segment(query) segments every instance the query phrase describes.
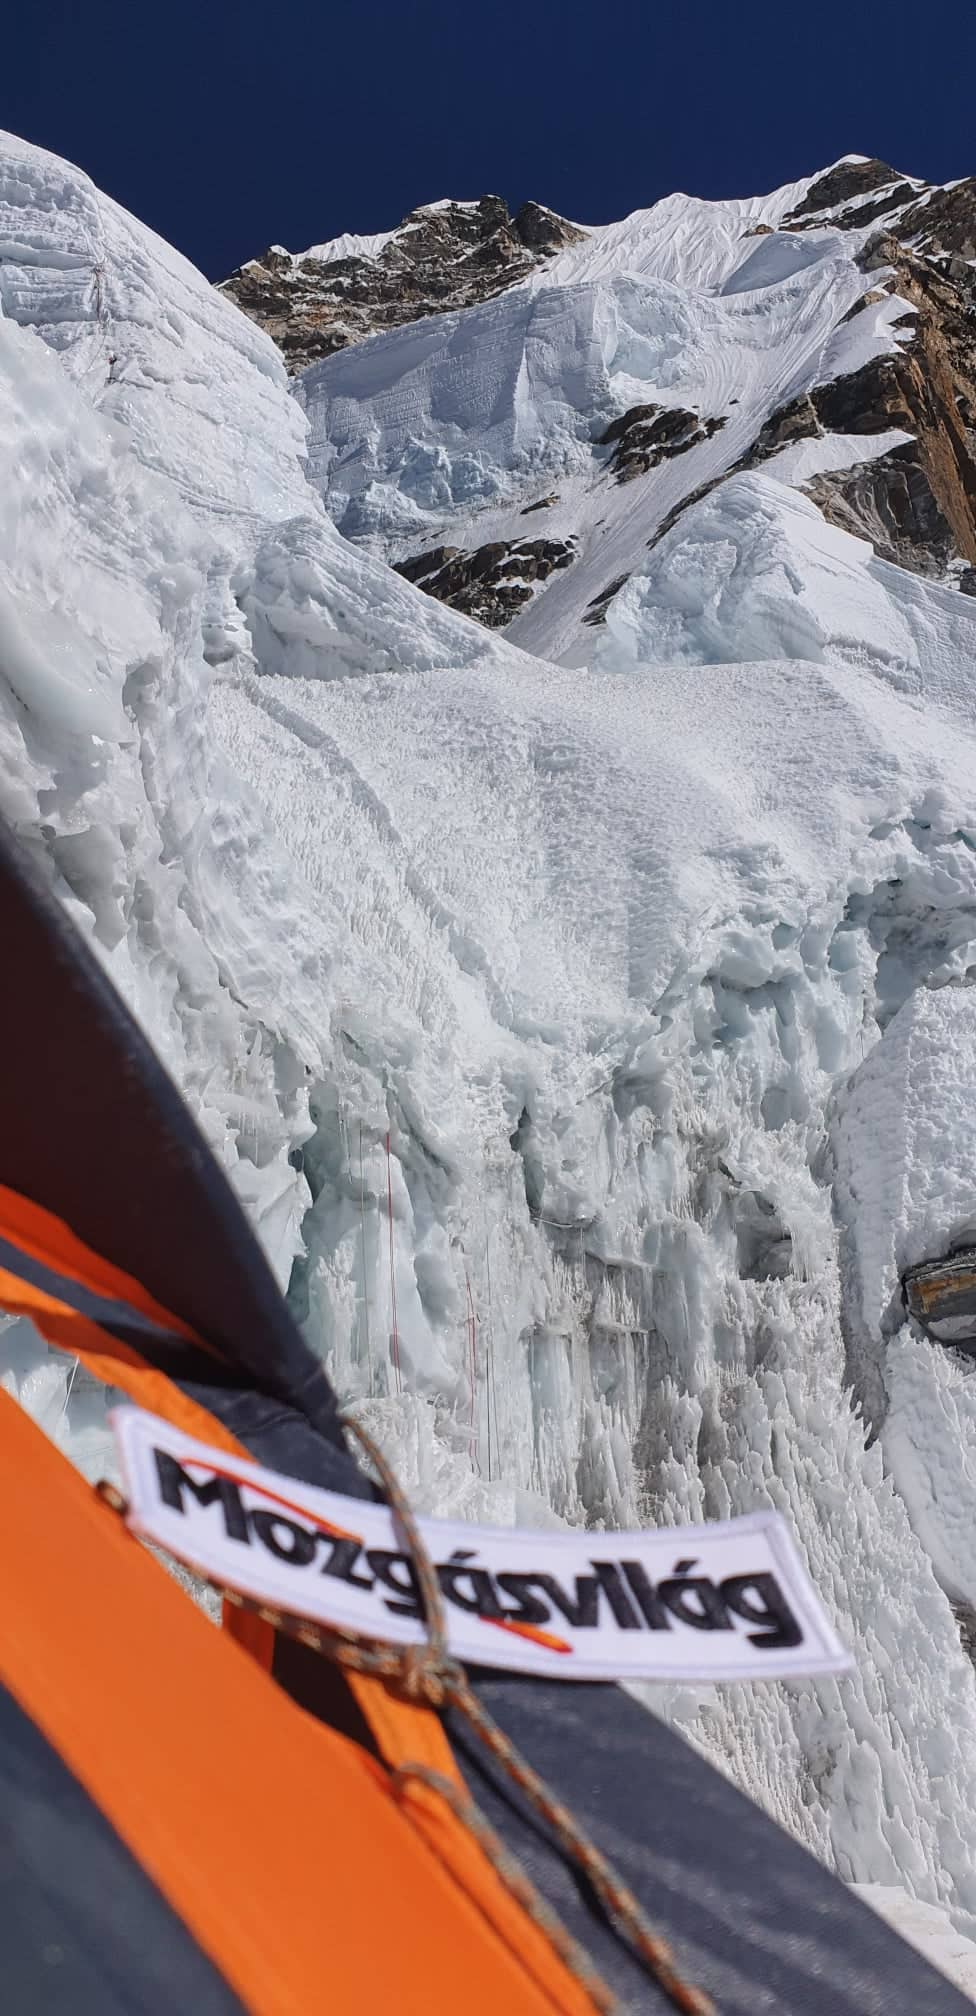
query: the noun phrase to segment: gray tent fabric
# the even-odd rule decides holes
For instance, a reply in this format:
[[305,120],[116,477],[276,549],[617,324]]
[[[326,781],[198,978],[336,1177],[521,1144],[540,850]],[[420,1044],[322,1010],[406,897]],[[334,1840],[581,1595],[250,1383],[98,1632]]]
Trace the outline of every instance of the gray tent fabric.
[[242,2004],[42,1734],[5,1689],[0,1686],[0,2003],[7,2016],[172,2016],[175,2010],[198,2016],[244,2016]]
[[[335,1400],[324,1372],[292,1320],[229,1186],[143,1036],[23,850],[0,830],[0,903],[6,927],[4,985],[0,999],[0,1181],[61,1217],[95,1251],[129,1273],[221,1354],[222,1364],[160,1365],[239,1437],[256,1459],[297,1478],[360,1496],[372,1490],[344,1443]],[[483,1672],[471,1677],[485,1706],[628,1879],[651,1920],[673,1941],[691,1980],[711,1991],[722,2016],[875,2016],[903,2008],[918,2016],[962,2016],[972,2006],[671,1731],[614,1686],[519,1680]],[[627,2009],[657,2011],[667,2005],[544,1833],[521,1809],[517,1793],[493,1780],[463,1727],[453,1721],[449,1733],[481,1805],[547,1897],[588,1949]],[[345,1688],[320,1662],[286,1654],[279,1643],[274,1673],[303,1706],[363,1740]],[[187,1995],[165,2005],[209,2012],[232,2006]],[[68,1130],[87,1152],[60,1157],[50,1149]],[[156,2004],[114,2003],[108,1994],[98,2010],[146,2008]],[[107,1907],[92,1894],[93,1925],[103,1926]],[[152,1338],[142,1335],[138,1348],[153,1362]],[[85,1944],[79,1903],[77,1949]]]
[[[722,2016],[890,2016],[897,2010],[916,2016],[962,2016],[972,2005],[849,1891],[656,1717],[618,1688],[567,1682],[551,1686],[483,1671],[472,1676],[479,1698],[638,1895],[651,1921],[670,1940],[685,1977],[711,1994]],[[653,1986],[526,1811],[457,1717],[446,1718],[452,1745],[480,1807],[595,1961],[627,2010],[665,2010],[673,2006]]]

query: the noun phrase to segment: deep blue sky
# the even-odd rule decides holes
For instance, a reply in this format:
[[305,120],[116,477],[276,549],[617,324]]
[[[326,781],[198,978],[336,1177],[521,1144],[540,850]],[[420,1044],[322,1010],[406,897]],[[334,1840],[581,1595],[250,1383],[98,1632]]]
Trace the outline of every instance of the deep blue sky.
[[877,154],[935,182],[976,172],[976,0],[618,0],[332,0],[154,0],[14,0],[5,19],[0,124],[81,164],[97,182],[218,278],[273,240],[297,250],[344,230],[379,230],[434,196],[499,193],[513,205],[531,195],[584,222],[608,221],[677,188],[708,196],[762,192],[850,151]]

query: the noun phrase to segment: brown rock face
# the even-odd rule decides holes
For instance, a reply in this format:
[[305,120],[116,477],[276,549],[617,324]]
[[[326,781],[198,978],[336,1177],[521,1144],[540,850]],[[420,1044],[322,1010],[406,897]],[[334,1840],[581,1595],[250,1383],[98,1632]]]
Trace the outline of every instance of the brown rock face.
[[[867,267],[883,261],[895,267],[894,289],[918,311],[913,339],[895,362],[900,393],[910,417],[904,424],[917,437],[920,462],[940,510],[951,527],[958,551],[970,565],[976,564],[976,356],[973,275],[967,266],[961,285],[888,238],[871,246],[864,257]],[[976,184],[969,184],[971,215]]]
[[883,161],[874,158],[842,162],[812,183],[802,203],[798,205],[786,222],[849,203],[853,200],[899,180],[898,171]]
[[892,188],[881,193],[875,201],[851,206],[833,215],[830,220],[831,224],[842,229],[862,229],[902,207],[916,196],[916,188],[909,181],[899,181]]
[[599,445],[615,444],[610,466],[619,482],[626,482],[649,471],[665,460],[681,454],[709,438],[726,423],[724,417],[704,419],[692,410],[649,404],[631,408],[612,422],[600,438]]
[[452,204],[413,211],[375,259],[357,257],[328,261],[270,250],[233,273],[221,288],[278,343],[291,370],[298,372],[314,361],[380,330],[396,327],[428,315],[477,304],[511,287],[561,248],[585,235],[544,207],[528,201],[512,218],[503,199],[487,195],[474,204]]
[[[791,441],[825,432],[871,435],[897,428],[914,436],[914,443],[872,463],[813,480],[806,488],[833,521],[872,540],[877,553],[921,573],[940,574],[955,556],[976,566],[976,326],[968,267],[962,285],[899,243],[905,224],[899,220],[899,238],[888,234],[870,243],[861,260],[867,271],[894,269],[890,289],[911,303],[914,312],[901,319],[911,335],[898,353],[873,359],[860,370],[819,387],[775,412],[766,422],[745,463],[754,467]],[[958,206],[952,205],[953,227],[961,237],[968,227]],[[972,221],[976,184],[970,184],[968,200]]]
[[936,579],[944,575],[956,552],[953,531],[938,504],[922,463],[917,442],[910,442],[875,460],[812,478],[803,488],[830,522],[857,536],[869,539],[879,557]]
[[898,221],[897,232],[901,241],[917,237],[917,251],[930,254],[956,254],[967,260],[976,258],[976,178],[970,178],[952,187],[935,190],[912,206]]
[[490,627],[502,628],[533,595],[535,583],[572,564],[575,554],[573,541],[537,539],[514,542],[492,542],[470,552],[444,545],[395,564],[397,572],[429,594]]

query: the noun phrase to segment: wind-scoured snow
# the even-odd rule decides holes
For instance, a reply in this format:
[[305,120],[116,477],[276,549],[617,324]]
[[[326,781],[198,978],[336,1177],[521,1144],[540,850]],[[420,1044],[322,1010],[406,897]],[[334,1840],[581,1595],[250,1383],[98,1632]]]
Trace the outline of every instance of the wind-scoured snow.
[[143,465],[172,477],[187,500],[199,504],[210,519],[243,513],[275,519],[308,508],[300,461],[304,430],[288,393],[285,369],[273,345],[205,280],[190,263],[96,188],[81,171],[6,134],[0,146],[0,307],[5,317],[36,331],[57,354],[89,404],[123,426]]
[[[976,736],[971,701],[976,604],[878,561],[791,487],[810,465],[730,472],[771,410],[831,370],[897,342],[889,302],[842,320],[866,285],[843,247],[748,292],[723,292],[759,206],[697,206],[668,271],[618,271],[572,276],[366,343],[305,380],[315,487],[301,463],[302,419],[270,343],[173,254],[50,155],[4,140],[0,344],[0,800],[154,1040],[237,1187],[343,1399],[362,1405],[426,1509],[504,1520],[687,1521],[774,1505],[785,1514],[858,1669],[843,1682],[644,1693],[845,1879],[900,1890],[976,1929],[976,1678],[951,1605],[964,1597],[970,1368],[890,1323],[898,1267],[976,1215],[965,1159],[970,918],[976,914]],[[710,487],[656,542],[629,485],[605,485],[572,599],[557,580],[519,622],[534,655],[439,606],[335,532],[320,493],[365,513],[382,487],[429,526],[463,465],[510,512],[537,481],[581,498],[593,471],[592,423],[646,400],[690,404],[727,424],[684,459]],[[18,1324],[0,1335],[0,1376],[92,1472],[105,1460],[100,1402]],[[629,575],[574,670],[579,611],[626,553]],[[390,1263],[396,1279],[402,1394],[391,1361]]]
[[774,230],[803,201],[811,184],[808,178],[785,185],[766,197],[710,201],[679,193],[671,194],[648,209],[635,211],[620,222],[590,230],[585,241],[564,249],[546,269],[543,284],[572,284],[624,272],[660,280],[701,293],[718,292],[752,251],[759,231]]

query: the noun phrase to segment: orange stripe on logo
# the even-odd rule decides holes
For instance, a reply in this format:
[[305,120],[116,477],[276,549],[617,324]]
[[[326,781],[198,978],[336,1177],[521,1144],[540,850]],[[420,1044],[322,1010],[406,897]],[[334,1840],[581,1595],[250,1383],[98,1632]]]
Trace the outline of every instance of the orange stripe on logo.
[[207,1458],[189,1456],[183,1459],[184,1464],[205,1468],[214,1475],[232,1481],[240,1487],[257,1493],[312,1524],[327,1536],[352,1540],[362,1545],[362,1536],[326,1521],[306,1507],[297,1504],[266,1486],[240,1476]]
[[538,1644],[543,1648],[563,1654],[571,1654],[574,1649],[571,1644],[552,1633],[546,1631],[532,1625],[511,1620],[493,1617],[482,1617],[480,1621],[492,1624],[501,1629],[518,1635]]
[[[234,1472],[206,1458],[189,1456],[183,1459],[185,1465],[206,1469],[213,1475],[232,1481],[240,1487],[254,1492],[311,1524],[328,1536],[352,1540],[362,1545],[362,1536],[348,1531],[326,1521],[306,1507],[295,1503],[267,1486],[239,1476]],[[479,1619],[559,1654],[572,1654],[574,1646],[555,1634],[532,1625],[505,1618],[483,1617]]]

